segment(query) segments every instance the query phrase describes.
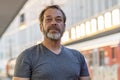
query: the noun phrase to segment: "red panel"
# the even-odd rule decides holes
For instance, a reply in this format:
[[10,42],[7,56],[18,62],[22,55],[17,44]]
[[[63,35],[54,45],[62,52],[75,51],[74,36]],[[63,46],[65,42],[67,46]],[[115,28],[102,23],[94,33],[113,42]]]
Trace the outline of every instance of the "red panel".
[[120,80],[120,65],[118,68],[118,80]]
[[119,65],[120,63],[120,49],[119,45],[116,49],[116,61]]

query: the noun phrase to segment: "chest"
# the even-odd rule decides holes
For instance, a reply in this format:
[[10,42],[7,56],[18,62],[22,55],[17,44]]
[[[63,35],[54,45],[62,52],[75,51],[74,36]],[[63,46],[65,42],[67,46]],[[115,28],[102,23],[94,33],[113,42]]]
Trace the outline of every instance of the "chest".
[[58,79],[62,78],[60,79],[64,78],[62,79],[69,78],[74,78],[79,76],[80,70],[80,64],[77,58],[77,57],[71,55],[67,55],[63,54],[64,55],[58,55],[60,56],[54,55],[44,55],[40,57],[39,58],[32,72],[32,76],[35,77],[44,79],[42,78],[50,78],[52,80],[52,79],[55,80],[52,78],[60,78]]

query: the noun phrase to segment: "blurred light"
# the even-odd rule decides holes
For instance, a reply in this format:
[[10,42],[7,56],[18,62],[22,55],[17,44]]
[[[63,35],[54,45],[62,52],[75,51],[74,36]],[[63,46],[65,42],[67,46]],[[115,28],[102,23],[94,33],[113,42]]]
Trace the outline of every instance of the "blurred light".
[[62,5],[66,3],[68,1],[66,0],[53,0],[54,2],[54,4]]
[[85,24],[82,23],[80,26],[80,35],[83,36],[85,35]]
[[96,19],[92,19],[91,22],[91,30],[92,32],[96,32],[97,30],[97,23]]
[[91,30],[90,26],[90,22],[88,20],[86,23],[86,29],[85,27],[86,31],[86,34],[90,34]]
[[75,39],[76,37],[76,32],[74,27],[72,28],[71,29],[71,39]]
[[118,25],[120,21],[120,14],[119,9],[114,9],[112,12],[112,24],[114,25]]
[[69,31],[65,31],[62,38],[62,42],[70,41],[69,40]]
[[38,44],[39,44],[42,42],[40,41],[35,42]]
[[104,28],[104,20],[103,16],[99,16],[98,19],[98,30],[103,30]]
[[80,36],[80,26],[78,26],[80,25],[76,26],[76,37],[79,38]]
[[104,18],[105,16],[105,28],[111,27],[111,14],[112,13],[109,12],[105,13]]
[[26,28],[26,25],[25,24],[21,24],[20,27],[21,31],[22,30]]

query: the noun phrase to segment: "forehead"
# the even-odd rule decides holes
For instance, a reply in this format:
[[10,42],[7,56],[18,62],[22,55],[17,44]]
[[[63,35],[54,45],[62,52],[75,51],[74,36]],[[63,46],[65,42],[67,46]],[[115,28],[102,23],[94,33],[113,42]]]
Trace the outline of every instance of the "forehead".
[[57,9],[53,8],[50,8],[46,10],[44,14],[44,17],[59,17],[57,16],[62,17],[63,17],[63,15],[61,11]]

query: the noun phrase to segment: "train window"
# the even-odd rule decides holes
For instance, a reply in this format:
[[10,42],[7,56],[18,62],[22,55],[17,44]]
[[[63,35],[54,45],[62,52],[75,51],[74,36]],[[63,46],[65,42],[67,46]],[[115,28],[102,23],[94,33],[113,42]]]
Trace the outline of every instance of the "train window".
[[113,46],[112,51],[112,58],[115,58],[115,48]]
[[91,53],[86,53],[88,54],[84,54],[85,58],[86,58],[89,65],[92,66],[93,66],[93,54]]
[[93,64],[93,56],[91,52],[89,55],[90,56],[89,63],[91,67]]
[[100,62],[99,61],[100,66],[104,65],[104,51],[100,51],[99,54],[99,60]]

